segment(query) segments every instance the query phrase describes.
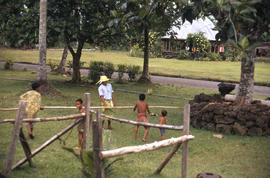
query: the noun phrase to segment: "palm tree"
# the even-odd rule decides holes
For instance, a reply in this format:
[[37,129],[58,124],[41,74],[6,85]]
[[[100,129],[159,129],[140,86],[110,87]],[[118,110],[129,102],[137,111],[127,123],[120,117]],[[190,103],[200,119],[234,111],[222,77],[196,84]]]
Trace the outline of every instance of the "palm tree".
[[40,0],[40,12],[39,31],[39,67],[37,79],[39,81],[42,83],[47,83],[47,78],[46,59],[46,35],[47,17],[47,0]]

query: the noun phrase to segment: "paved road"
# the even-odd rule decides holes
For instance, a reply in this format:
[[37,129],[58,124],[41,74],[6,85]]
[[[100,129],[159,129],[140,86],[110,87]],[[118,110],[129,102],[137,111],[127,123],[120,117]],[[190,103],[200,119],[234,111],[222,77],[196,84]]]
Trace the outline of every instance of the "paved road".
[[[217,85],[219,82],[210,81],[204,80],[188,79],[182,78],[178,78],[159,76],[151,76],[151,79],[153,83],[163,84],[166,85],[166,84],[178,86],[186,86],[202,88],[215,89],[217,89]],[[14,68],[20,70],[26,69],[28,70],[32,70],[36,71],[38,69],[38,65],[34,64],[18,63],[14,63]],[[264,95],[270,96],[270,87],[260,86],[255,86],[254,89],[255,93],[259,94]],[[90,72],[86,69],[82,69],[81,71],[82,75],[88,75],[88,72]],[[0,68],[3,68],[4,62],[0,61]],[[116,78],[117,76],[116,72],[113,76],[113,78]],[[48,71],[50,71],[50,69],[48,66]],[[237,84],[236,91],[238,86]]]

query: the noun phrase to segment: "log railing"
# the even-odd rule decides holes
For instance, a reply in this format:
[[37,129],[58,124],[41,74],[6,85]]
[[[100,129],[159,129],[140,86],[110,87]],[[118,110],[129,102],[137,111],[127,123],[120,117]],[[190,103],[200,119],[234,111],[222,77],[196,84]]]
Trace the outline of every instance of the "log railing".
[[[181,177],[186,178],[187,176],[188,141],[195,137],[189,134],[189,117],[190,108],[189,104],[184,106],[184,117],[183,119],[184,125],[179,126],[169,125],[163,125],[151,123],[144,123],[126,119],[111,116],[103,114],[100,114],[98,110],[104,108],[100,106],[90,106],[90,93],[85,93],[86,112],[84,113],[67,115],[65,116],[61,116],[42,118],[22,118],[22,114],[17,115],[17,121],[19,117],[19,122],[38,122],[61,121],[74,119],[78,119],[74,123],[52,137],[34,151],[26,154],[26,157],[13,166],[11,168],[12,161],[14,157],[15,151],[14,152],[15,147],[11,146],[9,155],[6,161],[5,175],[9,174],[11,169],[14,169],[28,161],[31,163],[31,158],[40,152],[60,137],[66,133],[80,122],[84,122],[85,128],[85,132],[83,138],[83,149],[86,150],[90,148],[89,141],[90,133],[92,133],[93,143],[95,175],[96,178],[104,178],[103,162],[102,159],[108,158],[147,151],[151,151],[170,146],[175,145],[171,152],[165,158],[155,172],[157,175],[163,169],[180,147],[180,145],[183,145],[182,158],[182,166]],[[130,146],[109,150],[103,151],[102,138],[102,127],[100,123],[101,118],[132,125],[137,125],[156,128],[161,128],[180,131],[183,131],[183,135],[176,138],[172,138],[147,144],[134,146]],[[0,121],[0,123],[15,123],[14,129],[16,132],[12,140],[12,144],[18,137],[17,135],[20,129],[19,124],[13,119],[5,119]],[[45,106],[44,109],[74,109],[77,107],[69,106]],[[17,110],[20,112],[25,110],[21,105],[21,109],[15,108],[0,108],[0,111],[10,111]],[[150,108],[155,108],[178,109],[182,107],[168,106],[150,106]],[[134,106],[118,106],[111,109],[130,109]],[[96,114],[96,118],[92,119],[92,114]],[[89,132],[91,128],[93,132]]]
[[100,152],[100,156],[102,159],[105,158],[110,158],[124,155],[132,153],[138,153],[146,151],[151,151],[177,144],[177,143],[181,143],[185,142],[194,138],[194,136],[190,135],[185,135],[180,137],[174,138],[172,138],[147,144],[135,146],[129,146],[115,149],[111,150],[102,151]]

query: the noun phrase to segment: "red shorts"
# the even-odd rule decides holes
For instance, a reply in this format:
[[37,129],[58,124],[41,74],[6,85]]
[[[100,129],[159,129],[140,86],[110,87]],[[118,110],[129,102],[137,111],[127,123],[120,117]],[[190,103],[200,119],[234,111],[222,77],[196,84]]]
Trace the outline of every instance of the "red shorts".
[[146,115],[143,113],[138,113],[137,116],[137,120],[135,121],[140,122],[144,122],[148,123],[148,119]]

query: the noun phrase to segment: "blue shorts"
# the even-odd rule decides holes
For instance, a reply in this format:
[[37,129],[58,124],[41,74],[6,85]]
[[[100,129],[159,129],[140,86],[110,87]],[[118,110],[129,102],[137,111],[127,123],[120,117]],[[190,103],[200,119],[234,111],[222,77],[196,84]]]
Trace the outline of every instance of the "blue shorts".
[[165,133],[165,129],[164,128],[160,128],[160,134],[162,137]]

